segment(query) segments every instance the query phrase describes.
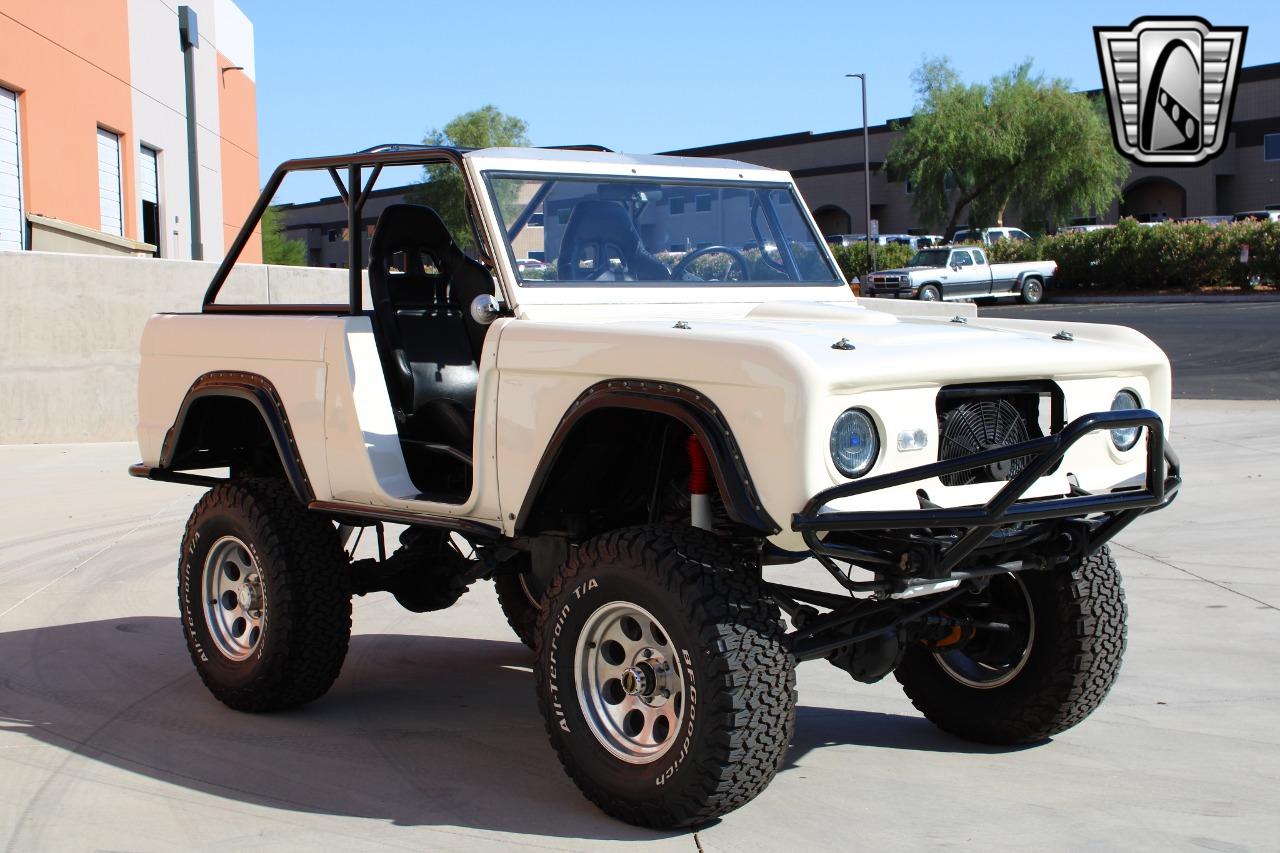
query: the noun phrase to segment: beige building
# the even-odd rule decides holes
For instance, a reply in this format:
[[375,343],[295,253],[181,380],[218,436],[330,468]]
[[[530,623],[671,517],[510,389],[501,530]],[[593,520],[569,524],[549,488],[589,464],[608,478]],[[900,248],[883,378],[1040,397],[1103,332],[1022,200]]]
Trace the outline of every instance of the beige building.
[[[1123,215],[1147,221],[1190,216],[1225,214],[1269,208],[1280,209],[1280,63],[1242,68],[1228,142],[1220,156],[1200,166],[1177,168],[1132,167],[1120,201],[1099,221],[1114,222]],[[817,134],[806,132],[665,152],[685,156],[727,157],[792,172],[824,235],[865,232],[864,191],[867,169],[863,160],[862,129]],[[910,189],[905,182],[890,181],[882,168],[885,156],[900,134],[887,124],[869,128],[871,217],[879,221],[880,233],[927,233],[943,223],[921,223],[913,213]]]

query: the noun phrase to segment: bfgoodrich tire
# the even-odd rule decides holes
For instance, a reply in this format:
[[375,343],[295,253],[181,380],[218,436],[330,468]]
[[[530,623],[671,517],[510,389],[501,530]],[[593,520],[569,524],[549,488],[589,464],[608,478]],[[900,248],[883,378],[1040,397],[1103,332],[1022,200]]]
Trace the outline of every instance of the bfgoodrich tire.
[[652,526],[624,529],[591,540],[575,550],[544,596],[536,671],[539,699],[552,744],[568,774],[589,799],[609,814],[633,824],[661,828],[698,825],[741,806],[760,793],[776,773],[792,737],[796,699],[794,665],[785,643],[777,612],[747,573],[733,570],[734,555],[712,535],[690,528]]
[[968,602],[974,616],[1007,624],[1012,630],[1002,638],[984,641],[980,630],[967,645],[938,649],[917,645],[907,651],[895,674],[914,706],[939,727],[967,740],[1000,745],[1036,743],[1076,725],[1098,707],[1116,679],[1125,647],[1127,610],[1116,564],[1106,547],[1071,568],[995,577],[985,596]]
[[188,648],[201,679],[216,698],[237,711],[262,712],[294,708],[326,693],[339,673],[347,651],[351,622],[351,607],[345,571],[346,560],[334,525],[304,509],[286,484],[269,480],[248,480],[216,486],[197,503],[187,524],[179,564],[179,607]]

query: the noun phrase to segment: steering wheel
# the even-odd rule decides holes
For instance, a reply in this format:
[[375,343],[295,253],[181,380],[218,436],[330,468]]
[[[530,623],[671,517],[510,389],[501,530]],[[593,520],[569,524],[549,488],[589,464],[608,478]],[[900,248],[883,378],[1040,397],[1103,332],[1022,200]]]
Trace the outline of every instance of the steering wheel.
[[689,279],[689,266],[697,259],[707,254],[720,253],[728,255],[731,260],[731,269],[735,264],[739,269],[741,281],[747,281],[750,277],[750,268],[748,260],[738,249],[721,245],[712,245],[697,249],[687,254],[672,267],[671,277],[673,281],[702,281],[700,277],[694,276]]

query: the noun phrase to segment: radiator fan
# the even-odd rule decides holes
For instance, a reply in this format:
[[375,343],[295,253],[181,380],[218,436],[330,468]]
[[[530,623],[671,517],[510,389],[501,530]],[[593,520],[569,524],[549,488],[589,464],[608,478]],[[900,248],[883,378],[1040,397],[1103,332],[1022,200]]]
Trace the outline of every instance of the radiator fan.
[[[973,454],[1031,440],[1026,420],[1014,405],[1005,399],[966,401],[943,415],[940,425],[940,461],[947,461]],[[1009,480],[1022,471],[1028,461],[1024,456],[946,475],[941,478],[944,485],[951,486]]]

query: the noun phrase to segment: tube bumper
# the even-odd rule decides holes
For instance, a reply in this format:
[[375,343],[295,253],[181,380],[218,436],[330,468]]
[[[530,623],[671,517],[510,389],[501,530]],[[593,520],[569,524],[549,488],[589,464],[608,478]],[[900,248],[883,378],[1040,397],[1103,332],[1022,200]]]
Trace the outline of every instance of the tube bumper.
[[[874,566],[892,575],[949,579],[965,563],[1037,548],[1048,557],[1093,552],[1140,515],[1167,506],[1177,495],[1181,482],[1178,458],[1166,441],[1162,420],[1154,411],[1142,410],[1100,412],[1081,416],[1064,427],[1059,433],[1014,445],[839,485],[816,494],[792,519],[791,528],[802,534],[810,551],[826,564],[832,558]],[[1141,487],[1094,494],[1080,491],[1061,498],[1022,500],[1034,483],[1054,469],[1072,446],[1090,433],[1134,426],[1142,427],[1146,448],[1145,484]],[[825,510],[830,501],[1025,457],[1024,470],[1008,481],[985,505],[960,508],[926,508],[910,510],[840,512]]]

